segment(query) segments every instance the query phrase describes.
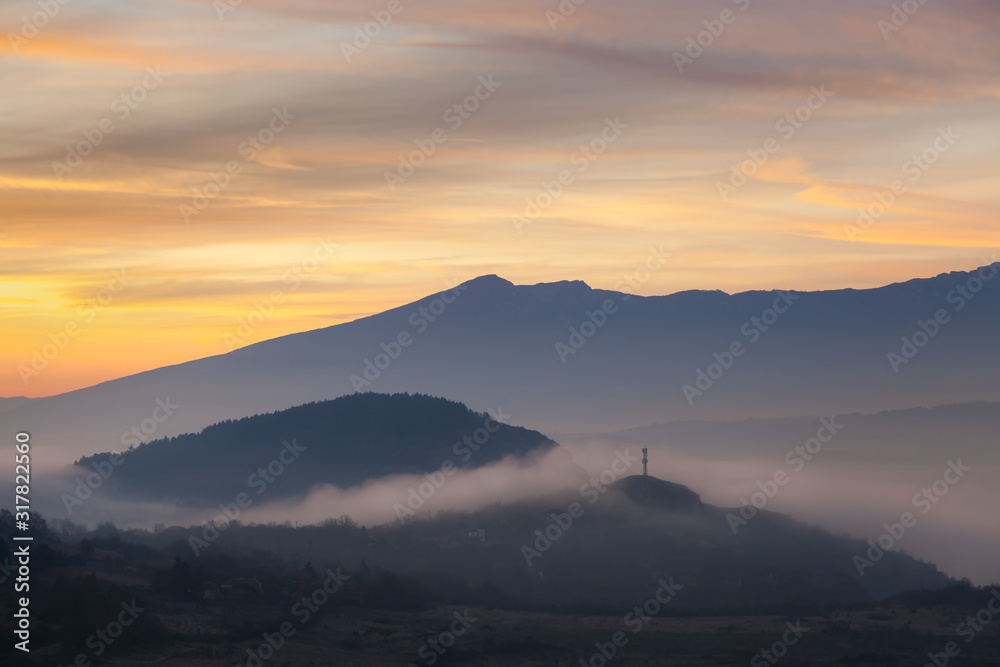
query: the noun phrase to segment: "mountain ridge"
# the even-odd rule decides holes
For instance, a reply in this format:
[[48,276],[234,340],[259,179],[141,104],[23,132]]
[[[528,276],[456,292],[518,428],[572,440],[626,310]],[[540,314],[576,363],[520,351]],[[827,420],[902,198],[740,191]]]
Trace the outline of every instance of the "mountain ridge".
[[[459,400],[478,410],[508,405],[519,422],[548,432],[605,431],[668,419],[775,417],[824,412],[840,413],[981,400],[1000,400],[1000,390],[991,379],[1000,371],[987,333],[1000,328],[1000,289],[983,289],[901,373],[894,373],[885,356],[938,309],[948,308],[947,295],[975,272],[951,272],[877,288],[792,293],[795,303],[765,330],[752,323],[771,308],[779,292],[758,290],[730,295],[720,291],[688,291],[660,296],[641,296],[591,288],[581,281],[519,285],[490,274],[393,309],[345,323],[262,341],[228,353],[155,369],[50,397],[38,398],[0,411],[0,421],[14,428],[31,428],[52,444],[52,454],[71,460],[88,453],[111,449],[126,431],[149,417],[158,400],[172,400],[181,407],[150,437],[171,436],[213,423],[352,393],[357,387],[380,392],[423,392]],[[747,352],[704,395],[691,402],[682,391],[735,342],[743,342]],[[590,337],[581,337],[591,318],[601,323]],[[396,351],[396,339],[405,333],[409,344]],[[383,345],[399,354],[391,359],[384,355]],[[377,358],[385,368],[372,368]]]
[[[689,295],[713,295],[732,297],[766,295],[778,292],[787,292],[804,295],[875,292],[881,290],[939,280],[967,277],[981,270],[999,264],[995,262],[969,271],[957,271],[943,272],[931,277],[910,279],[867,288],[840,288],[828,290],[764,289],[745,290],[740,292],[728,292],[718,289],[713,290],[691,289],[660,295],[642,295],[591,287],[583,280],[566,280],[518,285],[496,274],[484,274],[460,283],[455,288],[490,285],[517,288],[534,288],[564,285],[583,286],[587,291],[605,293],[639,299],[664,299]],[[21,403],[64,396],[109,383],[129,379],[165,369],[181,367],[194,363],[224,356],[255,347],[277,340],[324,331],[368,320],[392,313],[407,310],[433,299],[438,292],[411,302],[345,322],[329,326],[292,333],[256,342],[226,353],[197,358],[142,371],[56,394],[33,397],[18,396],[0,397],[0,401],[17,401]]]

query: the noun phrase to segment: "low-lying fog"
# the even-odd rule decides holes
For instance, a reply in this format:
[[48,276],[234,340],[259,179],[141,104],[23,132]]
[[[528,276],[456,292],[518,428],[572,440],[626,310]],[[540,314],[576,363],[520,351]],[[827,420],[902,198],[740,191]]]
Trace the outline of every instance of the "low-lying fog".
[[[903,530],[894,547],[935,563],[950,576],[967,577],[979,585],[1000,581],[1000,483],[1000,455],[989,428],[967,421],[947,439],[948,427],[923,428],[918,425],[889,437],[863,420],[847,418],[846,426],[826,443],[808,440],[820,429],[820,420],[794,420],[786,427],[713,442],[706,436],[671,436],[672,445],[656,444],[654,433],[559,438],[564,447],[522,462],[509,459],[475,470],[443,472],[429,475],[396,475],[346,489],[318,485],[294,501],[274,500],[247,487],[252,504],[240,513],[241,522],[289,522],[302,525],[347,515],[365,526],[388,522],[409,511],[422,515],[451,510],[475,510],[494,504],[541,497],[560,490],[579,488],[590,476],[603,476],[604,483],[624,475],[641,474],[641,440],[649,440],[651,475],[686,485],[701,495],[703,502],[729,508],[752,503],[840,533],[875,540],[909,511],[917,523]],[[96,488],[90,497],[67,508],[66,498],[74,496],[81,470],[47,466],[33,469],[33,508],[51,521],[67,519],[90,526],[109,520],[122,527],[197,524],[219,514],[219,510],[113,500],[106,489]],[[5,480],[2,492],[12,499],[14,487]],[[627,453],[630,466],[614,462]],[[739,422],[720,427],[740,432]]]

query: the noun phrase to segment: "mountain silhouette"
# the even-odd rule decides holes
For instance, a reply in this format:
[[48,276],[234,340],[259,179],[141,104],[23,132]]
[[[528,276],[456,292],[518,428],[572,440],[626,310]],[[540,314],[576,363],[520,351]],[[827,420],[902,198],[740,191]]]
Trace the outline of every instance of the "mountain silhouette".
[[[976,272],[955,272],[874,289],[809,292],[754,291],[731,295],[718,291],[692,291],[649,297],[591,288],[580,280],[517,286],[497,276],[483,276],[425,299],[351,322],[265,341],[229,353],[145,372],[61,395],[22,402],[3,401],[0,422],[11,429],[26,429],[48,444],[49,455],[69,460],[92,452],[127,448],[130,430],[148,420],[160,401],[179,406],[143,440],[199,430],[217,421],[240,418],[361,391],[427,393],[462,401],[478,411],[503,406],[515,421],[552,434],[621,429],[665,420],[769,418],[808,414],[838,414],[1000,399],[1000,360],[995,353],[995,333],[1000,326],[1000,280],[982,281]],[[903,357],[904,339],[923,343]],[[741,355],[729,357],[735,343],[742,345]],[[891,352],[906,361],[892,365]],[[931,322],[943,312],[945,324]]]
[[[267,490],[269,500],[303,495],[316,484],[331,484],[343,488],[395,474],[421,474],[439,471],[447,461],[456,469],[477,468],[508,456],[523,457],[558,445],[540,433],[496,421],[503,416],[476,413],[460,403],[424,395],[362,393],[299,406],[282,411],[214,424],[197,433],[156,440],[125,452],[107,486],[108,492],[123,497],[168,500],[192,506],[231,502],[238,493],[256,494]],[[109,460],[109,451],[80,459],[77,463],[88,470]]]

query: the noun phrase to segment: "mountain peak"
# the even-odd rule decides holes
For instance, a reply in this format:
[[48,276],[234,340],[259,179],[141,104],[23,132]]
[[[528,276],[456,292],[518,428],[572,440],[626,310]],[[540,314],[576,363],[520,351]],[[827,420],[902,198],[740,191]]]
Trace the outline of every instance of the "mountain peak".
[[700,509],[703,505],[699,495],[687,487],[682,485],[646,475],[632,475],[615,482],[614,486],[631,500],[638,505],[676,511],[692,511]]
[[503,296],[518,298],[514,295],[525,296],[530,296],[544,303],[555,303],[563,299],[569,299],[574,302],[581,298],[585,298],[594,290],[585,282],[581,280],[566,280],[517,285],[495,274],[489,274],[480,276],[461,284],[461,289],[472,288],[468,291],[482,297],[493,298]]
[[582,290],[591,291],[592,289],[584,280],[564,280],[549,282],[541,282],[534,284],[517,285],[495,274],[485,274],[469,280],[461,284],[462,286],[491,287],[518,287],[532,289],[555,290]]
[[495,274],[485,274],[469,280],[461,284],[464,286],[483,286],[506,287],[512,287],[513,283]]
[[564,280],[548,283],[538,283],[531,287],[546,287],[572,289],[581,289],[589,291],[593,289],[584,281],[580,280]]

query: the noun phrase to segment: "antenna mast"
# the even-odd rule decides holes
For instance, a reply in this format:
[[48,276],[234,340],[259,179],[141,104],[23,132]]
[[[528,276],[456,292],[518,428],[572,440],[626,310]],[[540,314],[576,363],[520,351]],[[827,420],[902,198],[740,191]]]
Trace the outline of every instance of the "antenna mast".
[[642,450],[643,458],[642,457],[643,469],[643,476],[647,476],[648,452],[648,448],[644,447]]

